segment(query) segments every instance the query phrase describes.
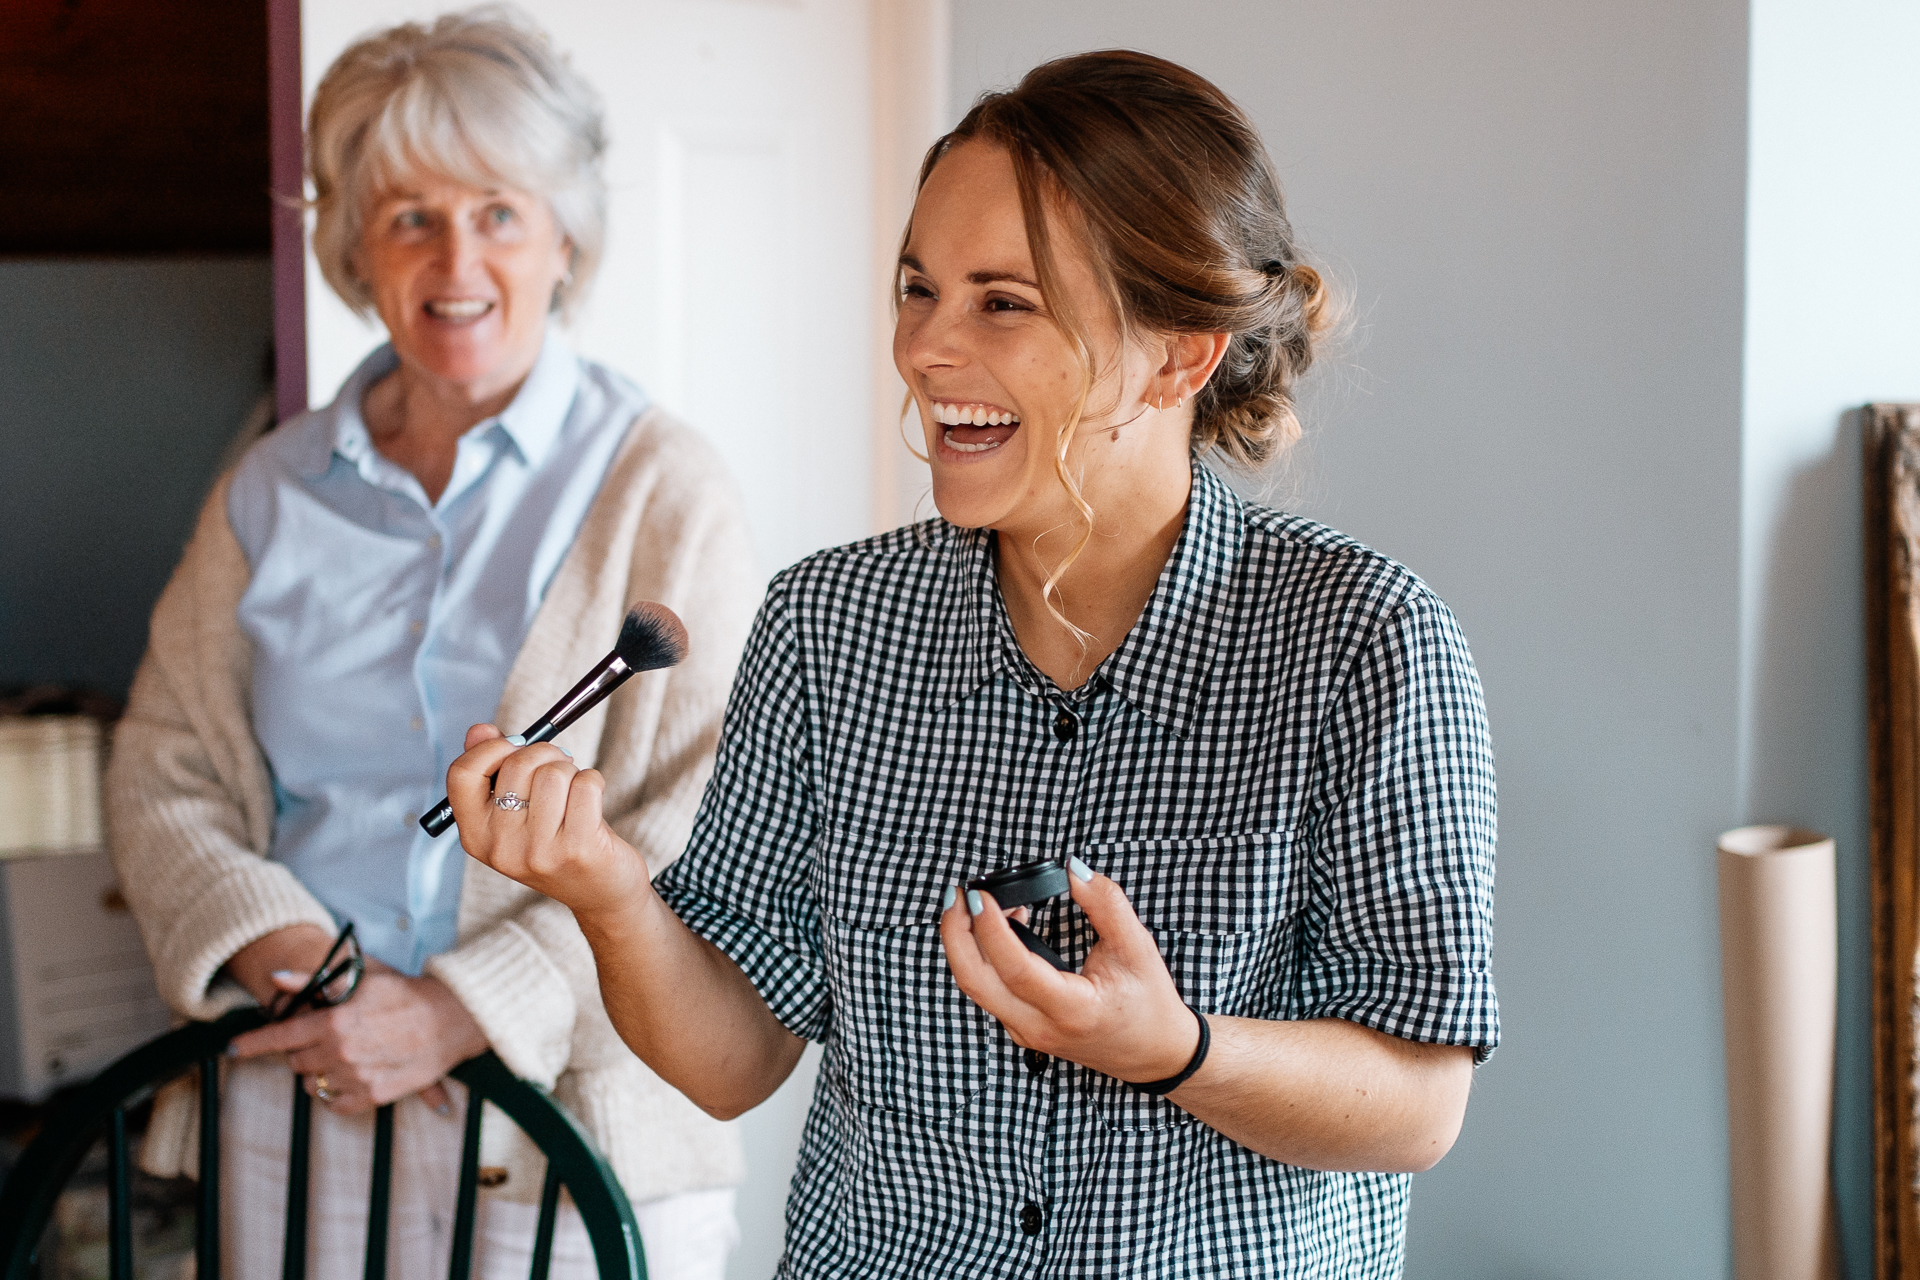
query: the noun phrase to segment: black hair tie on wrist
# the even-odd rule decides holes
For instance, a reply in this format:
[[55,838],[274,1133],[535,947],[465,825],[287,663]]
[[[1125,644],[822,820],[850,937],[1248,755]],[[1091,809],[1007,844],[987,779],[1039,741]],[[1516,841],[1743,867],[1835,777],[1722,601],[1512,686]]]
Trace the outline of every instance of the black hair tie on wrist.
[[1151,1096],[1159,1096],[1169,1093],[1183,1084],[1197,1072],[1204,1063],[1210,1048],[1210,1029],[1207,1019],[1189,1005],[1189,1011],[1193,1013],[1199,1025],[1200,1033],[1195,1052],[1183,1070],[1171,1077],[1153,1082],[1126,1082],[1129,1088],[1139,1093]]

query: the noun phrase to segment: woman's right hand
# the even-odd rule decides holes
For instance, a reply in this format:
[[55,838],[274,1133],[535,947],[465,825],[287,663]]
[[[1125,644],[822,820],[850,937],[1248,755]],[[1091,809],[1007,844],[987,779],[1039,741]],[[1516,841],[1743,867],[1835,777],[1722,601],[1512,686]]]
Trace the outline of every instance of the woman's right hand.
[[[712,943],[692,932],[653,890],[644,857],[609,828],[601,815],[605,780],[596,770],[578,770],[564,752],[549,743],[518,748],[490,724],[470,729],[465,752],[448,770],[448,791],[465,849],[479,861],[571,908],[592,950],[607,1014],[629,1047],[658,1074],[715,1117],[730,1119],[765,1100],[792,1071],[805,1043],[782,1025],[741,969]],[[529,800],[525,809],[499,810],[492,799],[509,791]]]
[[[446,783],[464,849],[472,856],[506,876],[568,906],[582,920],[630,910],[647,898],[651,880],[643,856],[608,827],[601,813],[605,779],[597,770],[578,770],[566,752],[548,742],[518,748],[493,725],[482,724],[468,730],[465,753],[451,765]],[[525,808],[507,811],[493,804],[495,795],[514,793],[528,801]]]

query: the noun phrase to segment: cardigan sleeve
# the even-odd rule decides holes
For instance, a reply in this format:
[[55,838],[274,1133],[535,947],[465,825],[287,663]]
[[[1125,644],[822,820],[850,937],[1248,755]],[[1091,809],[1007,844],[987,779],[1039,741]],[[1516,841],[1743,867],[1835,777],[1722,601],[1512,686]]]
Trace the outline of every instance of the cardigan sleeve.
[[148,651],[135,677],[126,714],[115,729],[106,783],[109,846],[119,882],[146,942],[162,997],[182,1016],[207,1019],[248,1000],[237,984],[216,981],[227,960],[249,943],[285,927],[307,923],[332,931],[332,915],[286,868],[264,856],[271,829],[270,784],[246,714],[251,654],[233,608],[246,584],[246,564],[225,515],[225,482],[211,494],[180,564],[155,607]]
[[[663,422],[651,430],[646,464],[637,474],[616,466],[604,502],[640,505],[640,517],[614,553],[631,558],[623,581],[608,599],[621,612],[630,601],[646,599],[665,604],[680,616],[689,634],[688,656],[678,667],[637,677],[610,700],[594,763],[608,781],[603,806],[609,826],[640,851],[656,874],[684,850],[712,766],[724,707],[761,589],[743,513],[726,472],[712,452],[687,429]],[[601,1003],[592,955],[569,910],[549,899],[530,894],[526,906],[429,961],[425,969],[452,988],[509,1067],[529,1079],[548,1084],[597,1040],[618,1045]],[[468,876],[494,874],[470,863]]]
[[662,520],[675,531],[665,570],[636,575],[629,599],[653,599],[676,611],[689,631],[688,654],[680,664],[658,675],[659,716],[650,735],[632,734],[625,706],[609,717],[609,733],[622,733],[645,753],[641,768],[622,767],[609,751],[609,825],[646,857],[650,873],[657,876],[686,850],[699,806],[713,770],[724,712],[763,591],[743,512],[718,460],[684,442],[696,456],[680,467],[690,479],[658,497]]

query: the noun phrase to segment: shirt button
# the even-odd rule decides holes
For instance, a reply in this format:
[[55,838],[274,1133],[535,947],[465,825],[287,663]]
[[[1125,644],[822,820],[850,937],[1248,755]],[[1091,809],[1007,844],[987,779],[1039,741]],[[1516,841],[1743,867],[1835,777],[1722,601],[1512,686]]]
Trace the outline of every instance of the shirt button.
[[397,917],[395,924],[397,929],[404,932],[409,930],[412,922],[409,916],[403,913]]
[[1028,1236],[1038,1235],[1042,1229],[1044,1218],[1042,1209],[1037,1204],[1029,1203],[1020,1210],[1019,1219],[1021,1230]]
[[417,824],[419,820],[419,815],[414,813],[402,814],[402,824],[404,830]]
[[416,620],[409,623],[409,630],[410,634],[418,635],[423,631],[423,622]]
[[418,732],[424,730],[424,721],[422,717],[418,716],[413,716],[410,721],[410,727],[413,731]]
[[435,534],[430,536],[426,541],[426,546],[432,550],[438,550],[441,545],[441,539],[439,535]]
[[1053,726],[1057,738],[1063,742],[1070,741],[1075,737],[1077,730],[1077,722],[1071,713],[1063,710],[1059,714]]

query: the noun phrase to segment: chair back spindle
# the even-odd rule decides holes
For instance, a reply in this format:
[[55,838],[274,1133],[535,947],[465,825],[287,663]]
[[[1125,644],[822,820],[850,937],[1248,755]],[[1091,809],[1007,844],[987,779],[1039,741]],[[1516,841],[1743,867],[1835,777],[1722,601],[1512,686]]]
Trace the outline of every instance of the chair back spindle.
[[470,1280],[478,1190],[480,1134],[483,1105],[480,1097],[470,1093],[467,1107],[454,1221],[448,1280]]
[[199,1174],[195,1228],[195,1276],[216,1280],[221,1275],[219,1223],[220,1183],[220,1129],[219,1058],[210,1056],[201,1059],[199,1065]]
[[109,1280],[133,1280],[133,1264],[131,1242],[131,1180],[125,1107],[115,1107],[111,1113],[109,1130]]
[[293,1081],[289,1166],[287,1182],[287,1205],[283,1246],[283,1280],[305,1280],[306,1267],[311,1141],[311,1098],[305,1091],[303,1078],[296,1076]]
[[385,1280],[387,1269],[394,1119],[394,1104],[386,1104],[376,1110],[369,1207],[369,1216],[363,1280]]

